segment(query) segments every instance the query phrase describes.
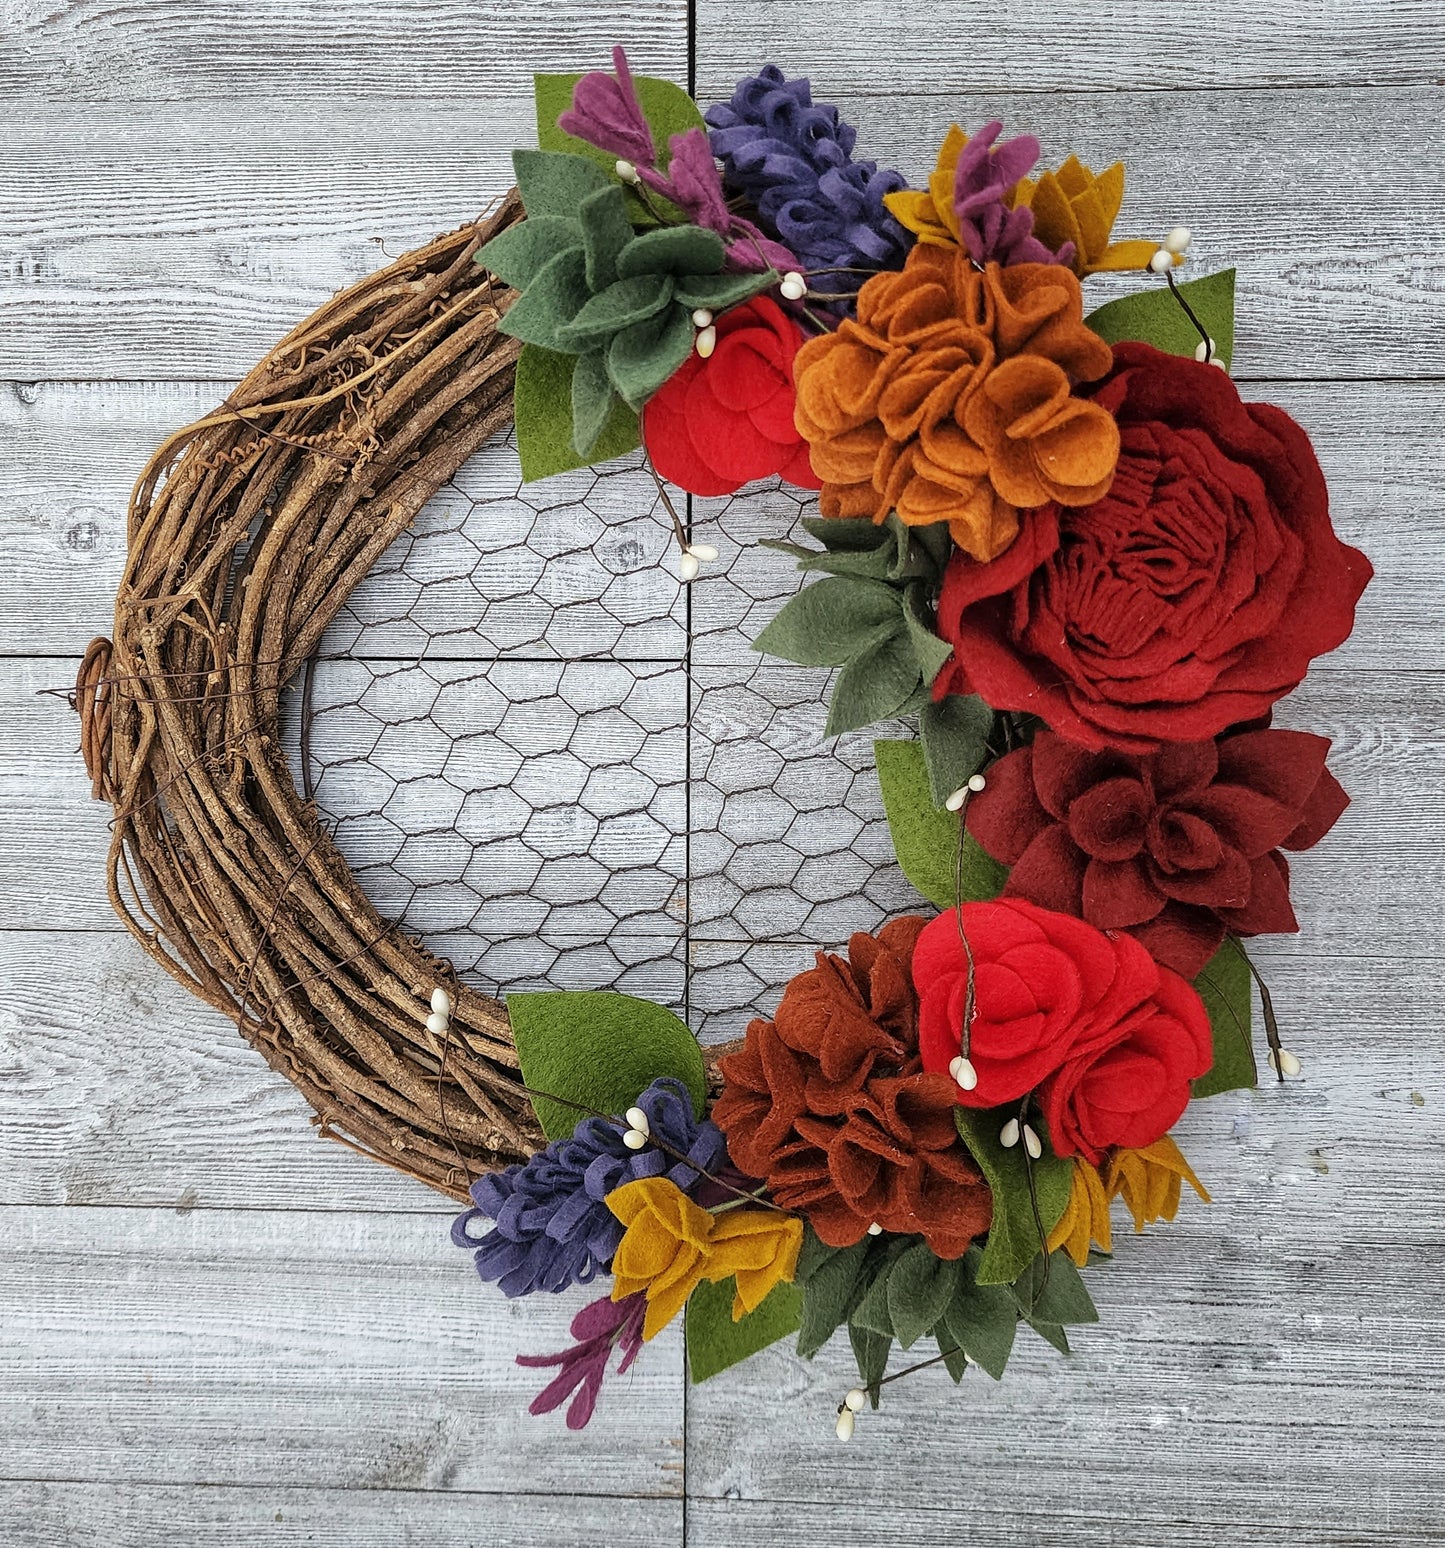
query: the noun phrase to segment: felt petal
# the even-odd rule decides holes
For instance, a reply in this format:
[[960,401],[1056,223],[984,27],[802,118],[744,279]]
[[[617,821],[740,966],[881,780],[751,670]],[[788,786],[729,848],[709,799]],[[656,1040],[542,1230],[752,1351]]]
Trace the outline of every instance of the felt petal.
[[1050,824],[1050,817],[1038,800],[1033,782],[1033,750],[1025,746],[1007,754],[988,766],[985,788],[971,799],[967,812],[967,829],[991,856],[1007,865],[1013,866],[1032,842]]
[[1121,929],[1142,924],[1158,915],[1168,901],[1154,881],[1147,865],[1138,859],[1110,860],[1094,858],[1089,860],[1085,869],[1082,892],[1084,917],[1101,929]]
[[1349,797],[1332,773],[1325,768],[1305,805],[1297,825],[1281,842],[1283,847],[1293,850],[1302,850],[1312,847],[1330,830],[1349,804]]

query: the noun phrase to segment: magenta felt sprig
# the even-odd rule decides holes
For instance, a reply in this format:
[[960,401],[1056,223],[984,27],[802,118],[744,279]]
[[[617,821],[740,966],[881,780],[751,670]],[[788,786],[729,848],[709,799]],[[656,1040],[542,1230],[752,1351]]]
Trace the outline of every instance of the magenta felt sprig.
[[553,1411],[571,1396],[565,1425],[575,1432],[591,1420],[613,1348],[620,1348],[623,1353],[616,1373],[620,1375],[631,1366],[642,1346],[642,1332],[646,1303],[645,1295],[638,1293],[615,1302],[608,1296],[587,1304],[572,1320],[570,1331],[577,1343],[565,1351],[548,1355],[515,1357],[518,1365],[530,1368],[560,1367],[558,1374],[528,1405],[533,1416]]
[[565,132],[636,165],[650,167],[654,165],[657,153],[652,134],[638,98],[624,49],[619,45],[613,49],[614,76],[599,70],[582,75],[574,88],[572,105],[558,117],[558,127]]

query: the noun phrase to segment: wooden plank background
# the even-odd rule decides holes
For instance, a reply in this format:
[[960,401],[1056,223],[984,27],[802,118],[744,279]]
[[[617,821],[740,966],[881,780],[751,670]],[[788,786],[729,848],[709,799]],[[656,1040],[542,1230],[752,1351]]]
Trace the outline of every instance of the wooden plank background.
[[[8,1548],[609,1543],[796,1544],[1361,1545],[1438,1542],[1445,1445],[1440,1019],[1445,651],[1438,586],[1445,560],[1445,240],[1439,218],[1445,23],[1437,0],[1233,0],[1169,9],[1147,0],[940,0],[925,8],[864,0],[843,12],[769,0],[584,0],[533,6],[427,0],[15,1],[0,10],[0,1425],[0,1539]],[[1239,266],[1238,378],[1307,425],[1330,477],[1338,527],[1377,563],[1355,637],[1282,709],[1284,723],[1327,730],[1355,805],[1295,874],[1304,934],[1260,951],[1306,1073],[1297,1083],[1203,1103],[1185,1118],[1185,1143],[1216,1200],[1121,1250],[1096,1283],[1104,1324],[1081,1333],[1070,1365],[1034,1345],[1002,1386],[918,1377],[839,1447],[830,1424],[851,1360],[831,1349],[809,1367],[781,1349],[692,1391],[671,1334],[614,1387],[581,1437],[523,1412],[533,1381],[509,1356],[559,1346],[577,1299],[503,1303],[446,1243],[447,1208],[415,1185],[314,1139],[299,1098],[119,933],[100,886],[107,828],[74,754],[75,725],[55,698],[89,637],[108,628],[130,479],[163,433],[207,410],[277,335],[339,287],[495,198],[529,122],[528,72],[600,64],[615,38],[641,69],[726,97],[735,78],[772,59],[842,105],[872,155],[919,176],[948,122],[1000,115],[1057,154],[1129,161],[1131,232],[1190,224],[1200,267]],[[821,945],[911,906],[889,853],[867,739],[823,745],[820,675],[756,660],[746,645],[797,580],[757,539],[789,530],[801,507],[783,490],[695,505],[723,558],[682,598],[647,483],[632,466],[522,490],[503,446],[479,456],[358,590],[317,677],[322,795],[371,890],[489,985],[616,984],[681,1005],[705,1036],[731,1035]]]

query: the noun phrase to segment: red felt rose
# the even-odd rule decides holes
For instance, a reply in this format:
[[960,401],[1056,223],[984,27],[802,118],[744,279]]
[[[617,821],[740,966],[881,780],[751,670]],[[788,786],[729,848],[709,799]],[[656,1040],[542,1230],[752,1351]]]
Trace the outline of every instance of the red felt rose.
[[[1202,1002],[1192,986],[1170,969],[1159,967],[1144,948],[1127,935],[1107,934],[1078,919],[1015,898],[963,905],[962,922],[975,963],[975,1011],[968,1052],[978,1078],[973,1090],[954,1089],[960,1105],[991,1108],[1037,1091],[1058,1154],[1078,1153],[1095,1163],[1109,1145],[1144,1146],[1166,1133],[1188,1104],[1191,1081],[1210,1068],[1213,1036]],[[919,997],[919,1041],[925,1070],[946,1072],[960,1052],[969,963],[959,936],[959,910],[949,910],[923,929],[913,955],[913,982]]]
[[799,328],[774,301],[761,296],[719,315],[714,325],[717,338],[714,352],[707,360],[695,352],[643,407],[642,431],[648,453],[659,474],[691,493],[704,496],[731,494],[750,481],[778,474],[791,483],[815,490],[822,486],[810,467],[807,444],[795,429],[793,361],[802,340]]
[[1298,928],[1288,894],[1288,865],[1277,849],[1308,849],[1329,831],[1349,800],[1325,764],[1329,739],[1297,731],[1251,728],[1228,733],[1216,741],[1177,744],[1150,755],[1087,751],[1044,729],[1027,745],[990,766],[987,786],[968,805],[968,830],[992,856],[1012,868],[1004,892],[1083,919],[1101,929],[1126,929],[1143,943],[1157,961],[1192,979],[1204,966],[1228,932],[1240,935],[1295,932]]
[[1338,541],[1330,521],[1324,480],[1307,436],[1285,413],[1269,405],[1245,405],[1225,372],[1136,343],[1115,346],[1113,372],[1088,395],[1116,416],[1122,439],[1116,474],[1108,495],[1084,507],[1045,506],[1032,514],[1012,548],[987,565],[956,554],[946,574],[938,614],[939,632],[954,645],[955,656],[934,681],[935,697],[975,691],[995,708],[1034,711],[1055,731],[1088,747],[1154,751],[1163,743],[1200,741],[1261,714],[1302,679],[1313,658],[1338,646],[1351,631],[1356,603],[1373,570],[1364,555]]

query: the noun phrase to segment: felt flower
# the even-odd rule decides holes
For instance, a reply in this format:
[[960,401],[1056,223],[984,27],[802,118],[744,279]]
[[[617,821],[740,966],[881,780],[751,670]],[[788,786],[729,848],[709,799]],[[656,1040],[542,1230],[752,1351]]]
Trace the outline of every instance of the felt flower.
[[1106,1187],[1110,1199],[1122,1196],[1133,1218],[1136,1233],[1141,1233],[1146,1225],[1161,1220],[1172,1221],[1177,1214],[1184,1182],[1188,1182],[1202,1202],[1209,1203],[1211,1198],[1171,1136],[1167,1135],[1143,1148],[1118,1150],[1110,1159],[1107,1166]]
[[730,101],[707,109],[712,152],[723,164],[726,184],[755,206],[763,227],[793,252],[804,270],[823,272],[813,288],[834,292],[856,291],[863,278],[849,269],[875,270],[900,266],[910,243],[907,235],[884,206],[887,194],[904,186],[902,174],[851,157],[857,130],[840,119],[835,106],[813,102],[808,80],[787,80],[775,66],[766,66],[758,75],[741,80]]
[[716,1282],[737,1276],[733,1320],[756,1308],[776,1284],[792,1279],[802,1238],[802,1221],[773,1210],[739,1208],[714,1217],[665,1178],[644,1178],[627,1184],[608,1196],[607,1204],[625,1229],[613,1260],[615,1302],[643,1293],[647,1302],[642,1337],[649,1341],[680,1312],[701,1280]]
[[[1212,1058],[1212,1030],[1198,994],[1183,977],[1156,964],[1145,949],[1127,935],[1108,935],[1079,920],[1015,898],[963,905],[961,923],[973,956],[975,1001],[968,1053],[978,1078],[974,1090],[955,1089],[955,1101],[973,1107],[993,1107],[1036,1092],[1056,1152],[1095,1161],[1112,1145],[1143,1146],[1167,1132],[1189,1102],[1189,1082],[1209,1069]],[[919,1000],[920,1048],[925,1069],[944,1072],[961,1052],[969,960],[960,937],[959,909],[943,913],[922,931],[911,966]]]
[[[1269,405],[1245,405],[1225,372],[1136,343],[1116,346],[1113,372],[1089,396],[1117,421],[1122,443],[1113,484],[1104,496],[1081,506],[1048,505],[1035,512],[1016,545],[991,565],[956,556],[946,573],[938,613],[939,633],[954,646],[954,656],[934,681],[934,696],[977,692],[991,707],[1035,712],[1056,732],[1087,747],[1150,752],[1169,742],[1197,742],[1262,714],[1300,682],[1313,658],[1338,646],[1352,630],[1355,605],[1373,571],[1364,555],[1340,542],[1331,525],[1325,483],[1307,435],[1284,412]],[[828,479],[830,468],[814,447],[814,466]]]
[[679,1189],[696,1190],[705,1173],[713,1174],[726,1155],[722,1134],[712,1122],[695,1118],[691,1094],[680,1081],[665,1077],[653,1082],[638,1100],[656,1143],[636,1152],[623,1144],[624,1123],[584,1117],[570,1137],[554,1141],[527,1161],[479,1178],[470,1189],[473,1207],[456,1217],[451,1230],[453,1244],[473,1251],[476,1269],[483,1281],[495,1281],[508,1298],[541,1290],[557,1292],[592,1280],[610,1261],[623,1232],[606,1204],[607,1195],[630,1179],[663,1175]]
[[1110,1199],[1098,1169],[1087,1161],[1074,1157],[1070,1197],[1063,1214],[1048,1235],[1046,1249],[1051,1253],[1062,1248],[1079,1268],[1087,1265],[1092,1244],[1107,1253],[1112,1251]]
[[604,151],[642,166],[652,166],[656,155],[652,134],[637,95],[624,49],[616,45],[612,52],[615,76],[599,71],[584,73],[574,87],[571,106],[560,115],[557,122],[560,129]]
[[957,124],[952,125],[942,145],[926,190],[899,190],[884,200],[890,212],[924,244],[965,249],[976,263],[1073,263],[1077,257],[1075,242],[1067,237],[1054,241],[1035,231],[1035,217],[1027,203],[1016,200],[1016,189],[1039,157],[1039,144],[1031,135],[996,143],[1003,125],[995,120],[970,139]]
[[[1066,260],[1080,278],[1095,273],[1146,269],[1160,244],[1142,239],[1111,242],[1112,229],[1122,204],[1125,186],[1125,169],[1122,161],[1097,174],[1072,155],[1056,170],[1046,170],[1035,180],[1023,176],[1012,191],[1013,207],[1032,210],[1034,235],[1048,248],[1072,248],[1072,256]],[[1174,256],[1175,265],[1184,262],[1182,253]]]
[[639,1293],[615,1302],[609,1295],[589,1303],[573,1318],[570,1330],[576,1343],[567,1350],[543,1356],[515,1356],[517,1365],[529,1368],[560,1367],[558,1375],[530,1402],[528,1412],[535,1416],[550,1412],[572,1397],[565,1420],[569,1430],[583,1429],[593,1415],[612,1351],[620,1347],[622,1354],[616,1374],[625,1374],[641,1349],[646,1298]]
[[764,1180],[774,1201],[805,1216],[822,1242],[837,1248],[857,1243],[874,1223],[888,1231],[923,1235],[940,1258],[957,1259],[988,1226],[992,1210],[988,1187],[958,1136],[953,1117],[953,1089],[948,1077],[923,1070],[918,1049],[916,997],[910,977],[910,959],[923,922],[911,917],[886,925],[877,937],[855,933],[845,959],[819,952],[815,966],[789,982],[773,1020],[753,1020],[741,1050],[719,1061],[725,1085],[712,1110],[736,1165]]
[[654,465],[660,474],[693,494],[708,496],[730,494],[752,480],[779,474],[787,481],[808,488],[819,487],[808,461],[808,448],[794,425],[793,361],[802,338],[797,326],[772,300],[761,297],[723,313],[715,322],[717,342],[711,358],[694,354],[647,403],[642,416],[643,438]]
[[824,516],[866,516],[880,523],[892,509],[910,526],[946,521],[959,548],[981,561],[1008,550],[1020,530],[1020,511],[1058,501],[1071,506],[1095,501],[1109,489],[1118,450],[1118,432],[1109,410],[1072,395],[1073,386],[1105,374],[1113,358],[1109,347],[1083,324],[1080,285],[1071,272],[1057,265],[1023,264],[978,270],[961,250],[920,244],[911,252],[902,272],[874,275],[859,294],[857,318],[802,345],[795,362],[798,429],[809,442],[812,467],[823,480],[820,507]]
[[1004,891],[1107,929],[1129,930],[1158,961],[1192,979],[1217,950],[1226,934],[1292,933],[1299,928],[1289,900],[1289,867],[1278,849],[1307,850],[1329,831],[1349,800],[1325,764],[1329,739],[1303,732],[1247,727],[1228,732],[1215,741],[1170,744],[1154,754],[1091,751],[1041,728],[1032,744],[1012,751],[989,768],[987,786],[968,805],[967,828],[989,854],[1011,868]]

